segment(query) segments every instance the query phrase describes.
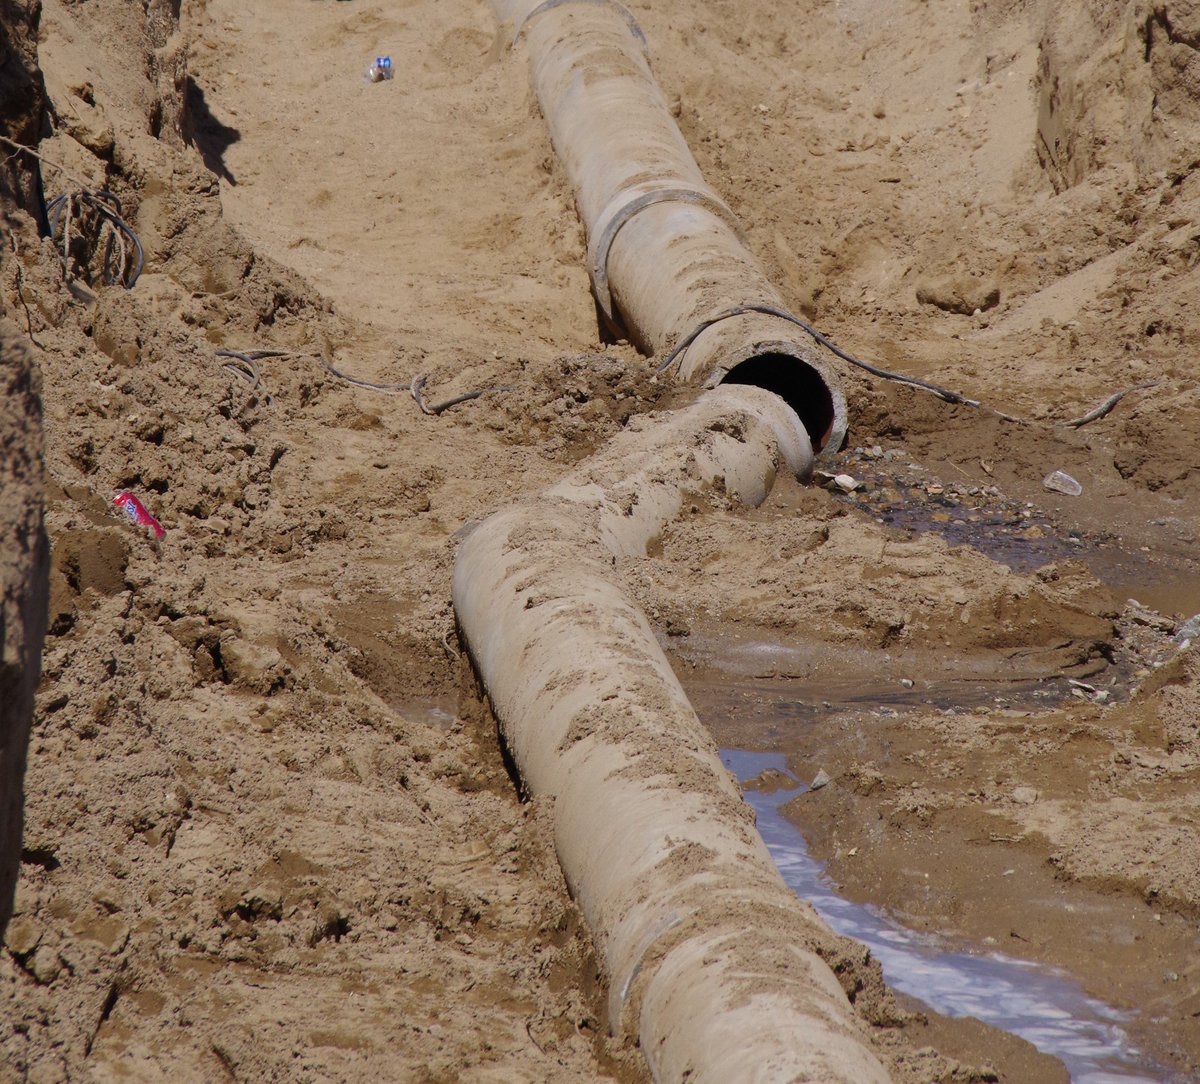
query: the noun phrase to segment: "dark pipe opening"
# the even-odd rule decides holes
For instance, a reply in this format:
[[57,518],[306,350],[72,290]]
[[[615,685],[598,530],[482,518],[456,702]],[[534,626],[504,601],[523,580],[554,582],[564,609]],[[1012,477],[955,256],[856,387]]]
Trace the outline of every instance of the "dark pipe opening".
[[772,352],[754,356],[736,365],[724,377],[721,383],[751,385],[776,393],[796,412],[809,435],[815,453],[820,452],[830,438],[835,420],[835,407],[829,388],[816,370],[790,354]]

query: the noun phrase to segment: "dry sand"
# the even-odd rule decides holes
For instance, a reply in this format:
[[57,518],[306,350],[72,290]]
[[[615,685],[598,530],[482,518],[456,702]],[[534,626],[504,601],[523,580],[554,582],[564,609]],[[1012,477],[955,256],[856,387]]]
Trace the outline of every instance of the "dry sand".
[[[640,1056],[605,1037],[592,949],[555,863],[542,808],[519,802],[468,667],[458,656],[448,589],[456,531],[560,475],[637,413],[673,402],[632,348],[601,343],[584,268],[584,237],[531,95],[523,55],[509,52],[482,1],[277,0],[171,3],[44,0],[38,53],[54,109],[46,159],[119,196],[147,251],[136,288],[103,287],[93,259],[68,291],[53,246],[17,224],[22,258],[2,265],[5,309],[36,341],[44,392],[53,596],[28,776],[25,861],[4,955],[0,1058],[12,1080],[643,1080]],[[714,498],[620,571],[656,622],[721,739],[787,751],[802,774],[824,766],[836,781],[794,811],[845,891],[937,928],[1061,966],[1138,1019],[1136,1038],[1186,1079],[1200,1078],[1197,662],[1169,642],[1180,621],[1200,610],[1197,309],[1200,304],[1200,7],[1192,3],[672,2],[632,6],[651,44],[654,68],[706,176],[742,218],[753,248],[792,304],[853,353],[981,399],[976,410],[847,374],[852,443],[840,465],[866,484],[851,498],[785,484],[751,516]],[[828,949],[898,1081],[1004,1079],[1055,1079],[1056,1069],[990,1032],[929,1024],[893,1003],[862,956],[832,937]],[[331,377],[324,364],[370,381],[400,383],[426,373],[430,399],[500,385],[514,388],[429,418],[406,395],[371,392]],[[157,548],[115,515],[107,501],[128,486],[168,530]],[[218,349],[269,350],[257,389],[222,367]],[[1063,427],[1111,394],[1151,381],[1090,426]],[[783,695],[813,709],[791,723],[755,706]],[[393,56],[396,79],[368,85],[364,69],[379,53]],[[1041,488],[1053,468],[1080,479],[1078,499]],[[48,196],[79,184],[46,166]],[[1072,696],[1069,676],[1108,694]]]

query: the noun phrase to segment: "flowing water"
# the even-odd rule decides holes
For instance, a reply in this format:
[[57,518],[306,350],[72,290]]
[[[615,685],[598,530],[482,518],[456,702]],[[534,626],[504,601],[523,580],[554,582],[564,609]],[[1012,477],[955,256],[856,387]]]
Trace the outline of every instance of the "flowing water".
[[[748,789],[744,797],[756,812],[759,830],[786,882],[818,911],[823,920],[836,932],[865,944],[880,963],[889,986],[920,1000],[940,1014],[952,1017],[971,1016],[1021,1037],[1065,1063],[1074,1084],[1169,1084],[1173,1076],[1153,1064],[1130,1043],[1122,1027],[1125,1015],[1082,992],[1073,982],[1049,969],[994,953],[977,953],[904,928],[876,908],[855,904],[837,896],[824,876],[821,864],[809,857],[802,834],[781,814],[781,807],[807,788],[797,781],[794,787],[767,792]],[[770,768],[787,774],[784,756],[727,749],[721,754],[725,764],[740,780],[747,780]]]

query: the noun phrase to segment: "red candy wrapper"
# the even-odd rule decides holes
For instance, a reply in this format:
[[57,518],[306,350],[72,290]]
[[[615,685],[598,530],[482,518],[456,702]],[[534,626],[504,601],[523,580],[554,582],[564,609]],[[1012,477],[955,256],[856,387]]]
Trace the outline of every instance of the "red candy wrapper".
[[163,539],[166,532],[159,523],[146,509],[137,497],[127,491],[123,491],[113,498],[113,503],[124,512],[131,522],[138,526],[152,530],[157,540]]

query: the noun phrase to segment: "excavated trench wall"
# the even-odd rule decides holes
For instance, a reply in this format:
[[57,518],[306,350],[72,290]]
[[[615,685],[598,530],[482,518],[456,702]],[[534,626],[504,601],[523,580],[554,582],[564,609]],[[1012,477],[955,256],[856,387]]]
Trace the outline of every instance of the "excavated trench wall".
[[[0,208],[5,234],[0,240],[0,282],[4,293],[0,323],[0,936],[10,917],[21,855],[23,820],[23,785],[31,721],[47,614],[49,551],[42,520],[42,439],[40,386],[34,356],[22,331],[12,317],[21,310],[20,279],[14,267],[19,237],[36,244],[35,219],[41,216],[41,186],[35,158],[6,150],[0,157]],[[0,0],[0,133],[16,143],[36,144],[43,124],[44,94],[36,57],[36,34],[39,4],[23,0]]]
[[23,816],[23,784],[35,690],[39,679],[41,647],[46,625],[49,555],[42,519],[41,409],[38,381],[31,354],[20,342],[18,329],[7,319],[0,321],[0,573],[0,932],[10,917],[21,855]]

